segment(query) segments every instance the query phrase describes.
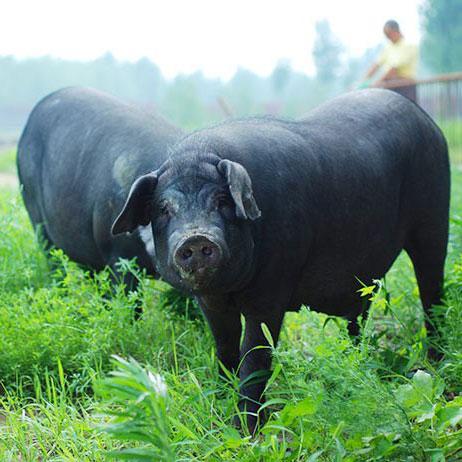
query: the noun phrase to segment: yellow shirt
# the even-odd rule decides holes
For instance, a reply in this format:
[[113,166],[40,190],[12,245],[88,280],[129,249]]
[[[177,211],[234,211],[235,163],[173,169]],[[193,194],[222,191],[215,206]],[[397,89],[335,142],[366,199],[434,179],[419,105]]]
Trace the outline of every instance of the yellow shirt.
[[389,42],[379,57],[378,62],[381,65],[385,72],[389,71],[391,68],[395,68],[399,77],[404,78],[409,78],[414,79],[416,75],[418,60],[418,50],[417,46],[408,43],[402,38],[396,43]]

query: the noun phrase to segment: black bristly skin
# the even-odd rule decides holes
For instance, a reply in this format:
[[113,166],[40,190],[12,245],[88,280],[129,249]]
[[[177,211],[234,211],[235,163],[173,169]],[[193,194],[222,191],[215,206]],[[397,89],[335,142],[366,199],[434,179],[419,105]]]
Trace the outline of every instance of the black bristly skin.
[[[384,276],[402,249],[407,251],[414,265],[424,310],[440,302],[448,234],[449,188],[449,163],[446,143],[439,129],[421,109],[405,98],[387,90],[365,90],[347,94],[332,100],[297,121],[263,118],[232,120],[188,135],[175,145],[171,157],[155,173],[159,179],[152,192],[154,207],[151,223],[155,241],[158,270],[166,281],[197,296],[213,333],[220,361],[230,370],[236,370],[242,360],[239,372],[242,382],[257,370],[270,371],[271,349],[255,347],[269,343],[260,326],[265,323],[276,345],[285,312],[305,304],[318,311],[348,318],[350,333],[357,333],[356,317],[365,308],[357,289]],[[241,409],[250,412],[247,422],[251,432],[257,428],[259,404],[263,399],[265,379],[259,383],[243,383]],[[216,194],[223,195],[234,205],[224,213],[212,205]],[[114,226],[129,229],[131,212],[126,206]],[[156,210],[156,204],[170,201],[168,216]],[[215,253],[209,265],[200,250]],[[245,318],[244,340],[240,347],[242,313]],[[141,199],[129,208],[145,207]],[[188,266],[188,258],[196,258],[194,268]]]

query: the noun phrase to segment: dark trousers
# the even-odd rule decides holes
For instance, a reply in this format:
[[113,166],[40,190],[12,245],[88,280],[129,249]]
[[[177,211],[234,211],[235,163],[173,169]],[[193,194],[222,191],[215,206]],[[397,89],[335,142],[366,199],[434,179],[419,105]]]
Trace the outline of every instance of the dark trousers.
[[392,88],[392,90],[400,94],[417,103],[417,96],[416,85],[414,84],[410,84],[412,85],[408,85],[401,87]]

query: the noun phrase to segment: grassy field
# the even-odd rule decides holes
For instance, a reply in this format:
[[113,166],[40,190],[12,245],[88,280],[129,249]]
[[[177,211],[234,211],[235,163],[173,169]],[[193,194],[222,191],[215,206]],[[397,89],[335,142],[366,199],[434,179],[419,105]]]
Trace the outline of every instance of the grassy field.
[[462,162],[462,123],[460,119],[456,120],[441,120],[437,121],[438,125],[442,130],[446,138],[449,148],[451,154],[451,158],[454,163],[461,164]]
[[[374,299],[372,314],[357,345],[349,340],[344,322],[329,319],[306,309],[287,315],[279,347],[273,352],[274,372],[267,388],[268,410],[272,412],[268,423],[255,438],[239,434],[230,424],[236,412],[238,381],[232,376],[227,384],[219,381],[211,334],[191,303],[186,307],[163,284],[141,277],[143,293],[125,296],[121,287],[109,298],[109,275],[105,272],[93,278],[56,251],[49,263],[37,244],[17,190],[0,189],[0,332],[0,461],[103,461],[112,455],[116,460],[215,461],[462,461],[462,172],[454,167],[451,232],[446,281],[446,306],[434,309],[439,335],[437,343],[446,356],[438,364],[425,358],[425,335],[415,279],[408,258],[401,254]],[[133,323],[130,309],[136,302],[140,296],[146,309],[142,320]],[[125,261],[125,271],[136,271],[135,266]],[[129,362],[111,357],[132,358]]]

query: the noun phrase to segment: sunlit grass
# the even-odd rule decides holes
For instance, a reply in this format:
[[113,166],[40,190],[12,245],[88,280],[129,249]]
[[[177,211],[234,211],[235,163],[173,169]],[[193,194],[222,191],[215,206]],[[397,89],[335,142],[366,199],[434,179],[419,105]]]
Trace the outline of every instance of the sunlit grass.
[[11,149],[7,151],[1,151],[0,149],[0,172],[15,174],[16,172],[16,151],[15,149]]

